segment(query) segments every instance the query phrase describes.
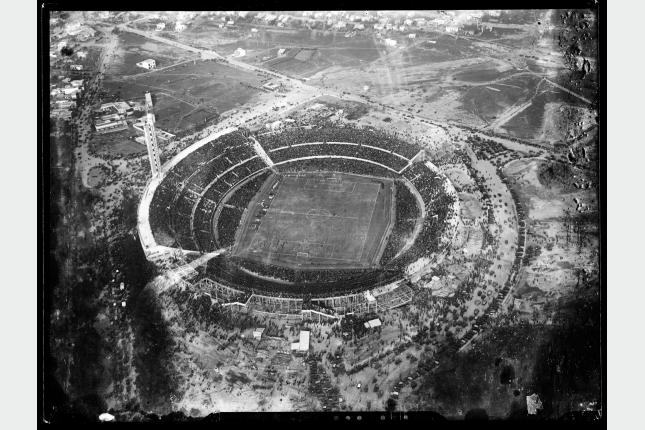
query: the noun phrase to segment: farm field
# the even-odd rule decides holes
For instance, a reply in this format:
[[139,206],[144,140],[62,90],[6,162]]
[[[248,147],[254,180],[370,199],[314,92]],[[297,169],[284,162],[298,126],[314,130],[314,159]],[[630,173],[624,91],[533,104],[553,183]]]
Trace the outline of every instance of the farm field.
[[[384,242],[384,234],[390,221],[391,205],[391,182],[381,179],[334,173],[316,174],[308,173],[294,176],[285,176],[278,187],[265,215],[261,216],[258,227],[257,222],[259,209],[255,207],[250,208],[248,218],[236,250],[237,255],[271,264],[302,268],[315,267],[368,267],[374,265],[378,250]],[[255,223],[255,229],[250,223]]]

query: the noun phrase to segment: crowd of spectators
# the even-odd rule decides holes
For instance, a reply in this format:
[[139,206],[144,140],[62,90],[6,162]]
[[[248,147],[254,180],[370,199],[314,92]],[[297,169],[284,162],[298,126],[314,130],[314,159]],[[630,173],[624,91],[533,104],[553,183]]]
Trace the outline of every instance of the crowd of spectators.
[[381,258],[381,265],[387,265],[396,255],[410,237],[413,231],[418,218],[421,214],[415,197],[406,185],[400,181],[396,181],[395,184],[396,189],[395,194],[396,198],[395,219],[393,228]]
[[251,199],[255,196],[271,173],[269,170],[268,170],[258,175],[240,187],[230,198],[227,202],[228,205],[234,206],[242,210],[246,208]]
[[235,233],[240,222],[243,211],[237,208],[233,208],[226,206],[224,206],[221,211],[218,218],[217,224],[218,240],[220,247],[228,247],[234,245]]
[[391,168],[396,171],[402,170],[408,163],[406,160],[387,152],[364,146],[332,143],[320,143],[314,144],[300,145],[275,149],[269,152],[269,155],[275,163],[297,158],[315,156],[331,156],[352,157],[376,162]]
[[193,223],[194,225],[193,230],[195,239],[200,250],[206,252],[213,251],[216,247],[212,232],[212,216],[216,208],[217,204],[215,201],[203,197],[199,202],[195,211]]
[[[411,181],[422,197],[426,210],[426,216],[420,232],[413,245],[403,254],[394,260],[390,260],[385,266],[389,268],[402,268],[420,258],[429,256],[439,250],[441,243],[440,239],[446,227],[446,220],[453,215],[455,196],[445,192],[445,179],[436,174],[422,164],[415,164],[404,172],[404,176]],[[393,244],[388,251],[386,244],[387,256],[384,251],[384,257],[390,257],[393,252]]]
[[368,145],[384,149],[387,152],[393,152],[409,159],[415,156],[420,150],[418,146],[387,132],[370,127],[358,127],[352,124],[341,125],[324,123],[317,126],[307,127],[291,127],[276,133],[268,133],[257,136],[257,140],[265,150],[269,151],[277,148],[301,143],[324,142],[348,142],[363,145]]
[[[376,269],[316,269],[298,270],[222,255],[209,261],[204,271],[215,280],[219,281],[234,288],[256,294],[286,298],[296,296],[305,299],[320,297],[327,297],[333,294],[355,294],[371,288],[389,283],[401,278],[401,273],[397,271],[384,271]],[[264,276],[261,279],[253,274]],[[277,279],[272,282],[269,278]]]
[[362,162],[357,160],[337,158],[327,158],[323,159],[301,160],[291,163],[280,165],[280,171],[331,171],[351,173],[374,176],[395,178],[399,176],[391,171],[380,166]]
[[[246,138],[240,133],[229,133],[199,148],[178,163],[167,175],[157,189],[150,205],[150,225],[155,236],[171,237],[175,239],[175,245],[188,250],[205,251],[214,249],[216,245],[209,235],[210,221],[205,214],[212,213],[213,205],[218,203],[227,191],[250,175],[267,166],[246,143]],[[191,231],[191,218],[194,212],[194,231]],[[218,176],[237,165],[240,165],[218,178]]]

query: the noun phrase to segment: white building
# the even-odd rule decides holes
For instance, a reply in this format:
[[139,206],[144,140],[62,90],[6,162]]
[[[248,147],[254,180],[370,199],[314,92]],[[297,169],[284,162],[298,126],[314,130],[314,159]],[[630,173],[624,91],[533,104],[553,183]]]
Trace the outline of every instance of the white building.
[[63,94],[72,98],[76,98],[77,94],[80,92],[80,88],[74,87],[67,87],[62,89]]
[[310,331],[300,331],[299,338],[299,342],[291,343],[291,351],[298,352],[309,352],[309,347]]
[[153,59],[147,59],[140,62],[136,63],[137,66],[146,69],[151,70],[156,68],[156,61]]
[[416,38],[416,34],[414,33],[410,33],[409,35],[408,33],[408,38],[410,39],[414,39]]
[[66,109],[73,108],[76,106],[76,102],[71,101],[67,100],[59,100],[55,102],[58,109]]
[[114,419],[116,418],[112,415],[108,413],[103,413],[99,415],[99,420],[102,422],[108,422],[116,420]]
[[114,113],[121,115],[132,115],[135,109],[127,103],[123,101],[119,101],[115,102],[106,103],[102,104],[98,111],[105,114]]
[[386,46],[388,46],[393,47],[397,45],[397,41],[392,39],[384,39],[384,42]]
[[102,133],[108,133],[108,132],[124,130],[128,128],[127,122],[123,120],[115,121],[111,121],[100,121],[95,123],[95,128],[97,132]]
[[542,403],[537,394],[533,394],[530,396],[526,396],[527,406],[527,411],[529,415],[536,415],[541,408],[543,407]]
[[181,31],[185,30],[186,26],[184,23],[178,22],[175,25],[175,31],[178,32],[183,32]]
[[380,319],[376,318],[368,321],[364,323],[365,328],[369,328],[367,329],[378,327],[382,325]]
[[264,83],[263,87],[268,90],[273,91],[279,88],[280,84],[276,82],[269,82],[265,84]]
[[273,131],[279,129],[282,124],[282,121],[278,120],[276,121],[271,123],[267,123],[266,126],[267,129]]
[[246,55],[246,51],[242,48],[238,48],[234,51],[233,56],[233,57],[237,57],[236,58],[245,56]]
[[257,340],[261,340],[262,335],[265,329],[265,328],[261,327],[263,328],[256,328],[253,332],[253,338]]
[[156,31],[161,31],[165,29],[166,24],[163,22],[161,22],[156,24]]
[[299,342],[299,351],[303,352],[307,352],[309,350],[310,332],[308,331],[300,331]]

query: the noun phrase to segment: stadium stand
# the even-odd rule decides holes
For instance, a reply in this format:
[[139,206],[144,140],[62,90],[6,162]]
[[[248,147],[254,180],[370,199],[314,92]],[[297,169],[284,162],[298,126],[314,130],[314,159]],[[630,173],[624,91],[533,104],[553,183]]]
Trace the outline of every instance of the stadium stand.
[[[292,127],[278,133],[267,133],[255,136],[276,166],[278,172],[301,171],[333,171],[396,178],[396,220],[382,256],[380,268],[358,269],[293,269],[242,259],[225,254],[217,256],[198,269],[202,279],[215,281],[243,293],[234,301],[244,303],[254,296],[282,298],[297,297],[313,306],[310,300],[318,300],[316,306],[328,313],[341,312],[346,303],[337,305],[326,301],[335,294],[351,298],[353,309],[370,306],[360,292],[400,280],[407,265],[438,250],[439,244],[437,237],[441,235],[454,198],[444,192],[445,179],[422,163],[410,164],[410,160],[418,153],[419,148],[385,132],[369,128],[324,125],[319,127]],[[153,235],[160,244],[200,252],[207,252],[235,245],[235,236],[246,209],[272,172],[240,132],[232,132],[198,148],[175,165],[158,186],[150,202],[149,221]],[[406,287],[380,298],[381,306],[390,307],[409,301],[412,292]],[[290,301],[253,300],[253,308],[268,312],[279,312],[291,306]],[[423,208],[430,216],[420,219],[422,211],[415,196],[397,173],[405,168],[402,175],[417,189],[423,200]],[[397,256],[418,223],[422,223],[418,238],[406,252]],[[312,155],[326,158],[303,159]],[[352,158],[331,158],[327,156]]]

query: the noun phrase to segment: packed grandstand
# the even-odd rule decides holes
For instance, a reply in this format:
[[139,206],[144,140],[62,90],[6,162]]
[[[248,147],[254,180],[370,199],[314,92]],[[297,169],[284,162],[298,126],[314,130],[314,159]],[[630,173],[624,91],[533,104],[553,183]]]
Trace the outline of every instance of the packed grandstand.
[[[376,129],[325,124],[311,127],[294,127],[277,132],[258,134],[250,138],[244,130],[232,130],[212,140],[189,147],[164,166],[161,176],[150,181],[139,211],[140,237],[147,255],[151,256],[155,249],[180,249],[183,254],[201,255],[217,251],[217,255],[197,269],[199,275],[191,282],[216,289],[218,298],[242,306],[251,306],[260,311],[284,313],[311,311],[332,315],[369,309],[370,305],[392,307],[411,299],[411,286],[406,280],[406,269],[421,259],[431,259],[449,243],[458,211],[458,201],[450,182],[430,163],[423,160],[423,153],[418,146]],[[237,256],[231,251],[239,240],[241,229],[253,218],[258,196],[270,179],[295,172],[335,172],[389,179],[395,186],[393,209],[395,215],[384,241],[378,264],[372,267],[341,268],[287,267]],[[345,299],[339,305],[334,299],[339,297]]]

